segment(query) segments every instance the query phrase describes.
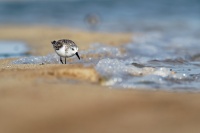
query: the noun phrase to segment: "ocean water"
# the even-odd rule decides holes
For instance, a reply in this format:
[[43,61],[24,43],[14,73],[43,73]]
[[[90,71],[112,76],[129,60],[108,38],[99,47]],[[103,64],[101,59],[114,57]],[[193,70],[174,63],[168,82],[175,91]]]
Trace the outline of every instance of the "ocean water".
[[130,31],[128,32],[144,31],[161,30],[159,31],[168,30],[178,30],[199,29],[200,17],[200,1],[198,0],[134,0],[68,0],[52,0],[48,1],[44,0],[23,0],[20,2],[12,2],[8,1],[0,2],[0,24],[30,24],[58,25],[69,26],[77,28],[81,28],[90,30],[105,31]]
[[[97,72],[99,72],[105,80],[100,84],[114,88],[120,88],[159,89],[173,91],[200,91],[200,19],[200,0],[153,0],[149,1],[143,0],[126,0],[122,1],[116,0],[81,0],[61,1],[57,1],[34,1],[12,2],[0,2],[0,24],[18,24],[35,25],[39,24],[68,27],[85,29],[85,30],[105,32],[128,32],[133,33],[132,41],[127,44],[122,45],[118,47],[113,47],[106,44],[92,44],[90,48],[84,51],[82,50],[79,52],[83,59],[79,60],[75,57],[72,57],[71,60],[68,60],[68,64],[83,64],[86,66],[94,66]],[[11,63],[18,64],[52,64],[59,63],[59,57],[55,54],[50,54],[46,56],[33,56],[21,58],[14,61]]]
[[0,41],[0,59],[3,58],[19,57],[26,56],[28,55],[28,52],[29,50],[25,43],[16,41]]

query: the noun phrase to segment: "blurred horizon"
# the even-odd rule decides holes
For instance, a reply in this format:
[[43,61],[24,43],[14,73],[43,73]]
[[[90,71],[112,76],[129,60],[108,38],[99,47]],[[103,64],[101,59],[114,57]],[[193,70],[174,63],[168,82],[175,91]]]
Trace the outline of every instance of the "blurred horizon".
[[7,1],[1,0],[0,3],[0,24],[16,24],[35,25],[40,24],[62,26],[78,28],[85,29],[92,27],[99,31],[126,31],[130,32],[137,31],[151,31],[157,30],[161,31],[176,30],[181,30],[185,31],[192,30],[199,30],[200,16],[200,1],[196,0],[171,0],[167,1],[163,0],[153,0],[149,1],[139,0],[127,0],[123,1],[109,0],[61,0],[56,1],[54,0],[49,1],[45,0],[40,1],[38,0],[11,0]]

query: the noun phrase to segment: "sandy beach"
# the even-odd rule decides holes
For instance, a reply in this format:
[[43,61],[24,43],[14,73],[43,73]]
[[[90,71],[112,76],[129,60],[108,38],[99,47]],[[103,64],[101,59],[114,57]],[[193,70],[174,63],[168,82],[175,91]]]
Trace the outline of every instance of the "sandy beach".
[[[200,123],[200,93],[191,93],[156,91],[141,90],[137,88],[129,89],[115,89],[99,85],[102,79],[93,67],[85,67],[81,65],[43,64],[10,64],[16,58],[0,59],[0,132],[3,133],[135,133],[200,133]],[[129,42],[134,35],[127,33],[101,33],[76,30],[62,27],[38,26],[26,26],[2,25],[0,28],[0,40],[12,40],[25,42],[30,48],[30,55],[46,55],[54,52],[50,42],[56,40],[63,38],[68,38],[76,42],[79,46],[81,50],[85,50],[93,43],[97,42],[115,46],[124,44]]]

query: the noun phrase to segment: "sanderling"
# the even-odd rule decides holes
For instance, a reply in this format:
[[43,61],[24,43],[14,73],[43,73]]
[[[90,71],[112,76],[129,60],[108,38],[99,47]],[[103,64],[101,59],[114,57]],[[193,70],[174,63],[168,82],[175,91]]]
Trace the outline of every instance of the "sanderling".
[[66,39],[60,39],[62,40],[55,41],[55,40],[51,42],[56,53],[60,56],[60,60],[62,64],[64,64],[62,60],[62,56],[63,57],[65,58],[65,65],[66,63],[66,58],[74,56],[75,55],[77,56],[80,61],[80,58],[78,52],[78,47],[73,41]]

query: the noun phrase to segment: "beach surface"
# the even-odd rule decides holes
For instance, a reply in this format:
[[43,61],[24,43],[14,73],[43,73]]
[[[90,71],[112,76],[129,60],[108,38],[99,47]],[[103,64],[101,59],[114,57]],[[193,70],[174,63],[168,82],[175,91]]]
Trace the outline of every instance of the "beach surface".
[[[191,93],[156,91],[150,91],[143,89],[117,89],[101,86],[102,79],[93,67],[85,67],[81,65],[43,64],[10,64],[15,58],[0,59],[0,132],[3,133],[57,133],[111,133],[162,133],[200,133],[200,123],[200,93]],[[0,28],[0,39],[4,40],[21,41],[26,43],[30,48],[29,54],[34,55],[39,55],[43,56],[54,52],[50,42],[56,40],[66,38],[70,39],[77,43],[81,51],[89,48],[90,44],[98,42],[110,45],[122,45],[131,41],[133,35],[128,33],[100,33],[83,31],[60,27],[36,26],[20,26],[2,25]]]

